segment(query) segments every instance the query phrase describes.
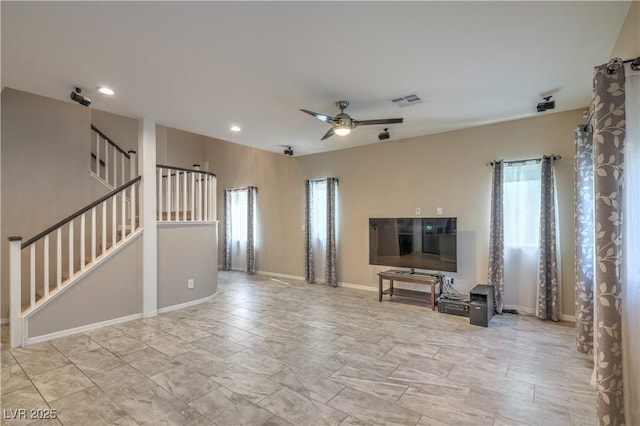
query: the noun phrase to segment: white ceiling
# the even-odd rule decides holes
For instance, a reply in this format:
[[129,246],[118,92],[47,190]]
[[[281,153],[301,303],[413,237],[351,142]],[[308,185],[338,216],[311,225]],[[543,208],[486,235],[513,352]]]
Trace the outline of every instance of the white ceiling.
[[[627,2],[267,2],[1,2],[2,85],[70,102],[68,93],[78,84],[93,101],[94,108],[132,117],[148,116],[163,125],[280,153],[284,144],[293,146],[297,156],[378,142],[377,135],[385,126],[360,127],[348,136],[319,140],[330,126],[297,110],[303,108],[331,115],[338,113],[335,101],[346,99],[352,103],[347,112],[356,119],[404,117],[404,124],[390,125],[391,140],[429,134],[534,115],[542,94],[553,93],[557,101],[556,112],[584,107],[590,103],[593,66],[608,60],[631,3]],[[404,109],[392,104],[389,99],[417,92],[424,102]],[[96,92],[99,85],[108,85],[117,92],[111,99]],[[233,123],[243,128],[241,133],[229,132]]]

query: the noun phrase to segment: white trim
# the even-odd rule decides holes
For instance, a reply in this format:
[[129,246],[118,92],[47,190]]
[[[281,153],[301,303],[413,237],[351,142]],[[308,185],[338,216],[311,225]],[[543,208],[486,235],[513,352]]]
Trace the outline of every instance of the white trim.
[[[517,305],[504,305],[502,309],[511,310],[517,310],[518,314],[523,315],[536,316],[535,309],[525,307]],[[570,322],[575,322],[575,315],[560,314],[560,320]]]
[[29,345],[40,343],[51,340],[76,334],[83,332],[88,331],[129,321],[139,319],[143,316],[139,313],[118,318],[90,324],[73,328],[47,334],[26,339],[26,344]]
[[6,318],[1,318],[0,320],[0,324],[7,324],[9,323],[9,319],[8,317]]
[[111,190],[113,190],[116,188],[113,186],[104,179],[91,170],[89,170],[89,174],[97,181],[102,184],[106,187]]
[[156,310],[152,311],[151,311],[143,313],[142,316],[143,319],[147,319],[155,317],[158,315],[158,311]]
[[143,117],[138,120],[138,150],[137,158],[139,165],[138,169],[143,177],[140,185],[139,214],[142,226],[148,228],[142,243],[142,312],[145,318],[157,315],[158,265],[157,210],[156,178],[157,166],[156,145],[157,141],[156,134],[156,121],[148,117]]
[[209,296],[199,299],[182,303],[161,308],[156,311],[160,314],[176,310],[181,309],[196,305],[210,301],[214,299],[217,295],[217,291]]
[[111,247],[104,255],[99,256],[96,260],[96,262],[86,269],[75,274],[70,281],[63,283],[59,287],[49,292],[49,298],[36,302],[36,305],[22,313],[22,318],[27,319],[49,303],[54,299],[78,282],[87,275],[91,274],[102,263],[123,249],[143,234],[143,229],[139,228],[123,242]]
[[518,305],[503,305],[503,310],[514,310],[518,312],[518,314],[522,315],[526,315],[535,316],[535,309],[530,308]]
[[351,288],[365,291],[378,292],[379,290],[378,286],[368,286],[343,282],[339,282],[338,285],[340,287]]
[[255,273],[257,274],[275,277],[278,278],[283,278],[304,281],[304,277],[300,276],[290,275],[286,274],[276,273],[264,271],[256,271]]
[[195,225],[199,226],[208,225],[216,225],[219,221],[215,220],[209,221],[171,221],[165,220],[167,221],[158,221],[157,223],[158,227],[166,227],[172,225]]

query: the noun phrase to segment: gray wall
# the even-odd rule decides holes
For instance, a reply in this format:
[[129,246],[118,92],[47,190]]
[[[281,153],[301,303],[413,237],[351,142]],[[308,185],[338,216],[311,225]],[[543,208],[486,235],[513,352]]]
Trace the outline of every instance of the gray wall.
[[29,337],[31,338],[73,328],[136,314],[141,313],[142,297],[142,236],[131,242],[120,251],[92,270],[83,278],[64,292],[53,302],[48,304],[33,315],[29,321]]
[[2,204],[1,209],[2,281],[1,285],[2,297],[0,317],[8,318],[8,237],[14,235],[28,239],[108,192],[107,188],[89,176],[90,160],[90,109],[68,102],[63,102],[7,88],[2,91],[2,125],[1,188]]
[[[158,309],[204,298],[216,293],[218,284],[217,275],[217,224],[164,224],[158,225]],[[186,283],[190,279],[194,279],[194,288],[189,290]]]
[[458,249],[459,272],[452,275],[460,292],[465,293],[478,283],[486,283],[488,262],[491,170],[485,163],[497,159],[522,159],[553,153],[562,155],[562,159],[556,163],[559,202],[563,314],[574,314],[574,291],[575,279],[573,274],[574,244],[573,221],[573,133],[577,124],[582,122],[582,110],[573,110],[439,134],[386,142],[354,148],[298,157],[288,157],[214,139],[207,138],[206,153],[212,169],[218,176],[218,218],[223,221],[222,189],[254,185],[258,187],[258,245],[256,257],[257,270],[303,277],[303,194],[303,180],[333,176],[340,178],[338,193],[339,202],[338,278],[340,282],[373,287],[377,286],[376,272],[389,268],[368,265],[368,217],[415,217],[414,209],[419,207],[423,217],[435,217],[437,207],[443,207],[443,215],[457,217],[459,230]]
[[138,120],[98,110],[91,109],[91,123],[105,134],[114,142],[126,151],[132,150],[137,151],[138,143]]

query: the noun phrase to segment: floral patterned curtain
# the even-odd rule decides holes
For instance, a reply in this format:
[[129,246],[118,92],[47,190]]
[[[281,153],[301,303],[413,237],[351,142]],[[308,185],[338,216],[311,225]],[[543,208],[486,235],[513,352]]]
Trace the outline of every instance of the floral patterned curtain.
[[597,413],[600,424],[609,425],[621,425],[625,424],[623,387],[621,323],[622,235],[622,188],[624,168],[625,108],[625,77],[624,66],[617,71],[608,64],[596,67],[594,79],[594,132],[593,139],[595,211],[595,286],[596,290],[595,303],[597,321],[596,330],[596,349]]
[[576,254],[575,263],[575,279],[576,283],[575,296],[576,344],[578,352],[589,354],[593,352],[594,302],[593,298],[594,264],[594,195],[593,182],[594,178],[593,161],[593,135],[591,126],[579,125],[575,131],[575,154],[574,177],[575,189],[574,193],[575,203],[574,221]]
[[504,266],[504,226],[503,203],[503,173],[504,163],[500,161],[493,162],[493,171],[491,197],[490,241],[489,266],[488,279],[489,285],[494,285],[494,298],[495,308],[497,313],[502,313],[503,306]]
[[541,180],[539,252],[538,297],[537,316],[541,319],[550,319],[557,322],[560,318],[560,305],[557,266],[556,214],[554,160],[554,156],[543,156],[541,167]]
[[313,257],[313,250],[311,226],[312,222],[311,193],[311,183],[309,180],[305,180],[305,226],[304,230],[305,244],[305,282],[315,282],[315,275]]
[[255,273],[255,236],[254,238],[255,230],[255,208],[257,196],[257,187],[249,186],[247,189],[247,240],[247,271],[250,275]]
[[232,243],[231,236],[232,225],[231,202],[231,190],[226,189],[224,192],[224,209],[225,229],[224,242],[223,265],[223,270],[227,271],[231,270],[232,259],[231,252]]
[[327,178],[327,244],[326,251],[326,285],[333,287],[338,287],[336,259],[336,214],[337,192],[338,178]]

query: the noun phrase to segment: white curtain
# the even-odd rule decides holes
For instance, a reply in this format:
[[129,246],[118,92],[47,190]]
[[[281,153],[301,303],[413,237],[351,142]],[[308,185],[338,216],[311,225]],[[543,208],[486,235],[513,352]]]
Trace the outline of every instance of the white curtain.
[[238,270],[242,271],[246,270],[247,260],[247,231],[248,193],[247,189],[233,190],[230,194],[231,200],[231,214],[233,218],[231,225],[231,269]]
[[625,169],[624,196],[623,246],[622,313],[622,339],[625,418],[628,425],[640,425],[640,71],[634,71],[626,64],[626,79],[625,84],[626,106]]
[[310,181],[310,196],[311,222],[310,230],[311,244],[313,252],[313,263],[314,275],[317,281],[322,282],[326,282],[327,222],[327,183],[325,179],[321,181]]
[[528,162],[524,164],[513,164],[504,167],[504,186],[503,190],[504,214],[504,309],[514,309],[529,314],[535,314],[537,303],[537,292],[539,237],[541,185],[540,179],[541,173],[540,164],[535,162]]

